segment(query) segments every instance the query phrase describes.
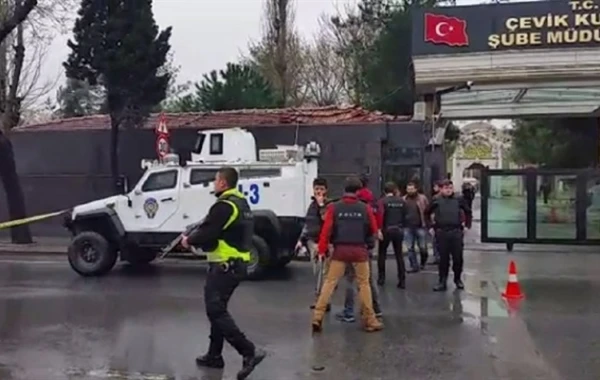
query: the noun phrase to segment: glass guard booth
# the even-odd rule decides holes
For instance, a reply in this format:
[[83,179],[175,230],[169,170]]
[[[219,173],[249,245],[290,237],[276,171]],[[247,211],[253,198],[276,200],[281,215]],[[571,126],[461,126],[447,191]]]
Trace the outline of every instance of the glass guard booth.
[[542,244],[561,244],[600,245],[600,170],[570,170],[566,169],[556,170],[535,169],[513,170],[494,170],[484,169],[481,175],[481,230],[482,242],[499,243],[506,243],[509,250],[517,243]]

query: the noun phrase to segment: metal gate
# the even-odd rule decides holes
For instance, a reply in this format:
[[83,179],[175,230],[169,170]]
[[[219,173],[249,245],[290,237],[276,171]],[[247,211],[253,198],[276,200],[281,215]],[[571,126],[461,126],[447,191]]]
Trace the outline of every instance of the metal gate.
[[481,186],[481,242],[506,243],[509,248],[515,243],[546,244],[567,244],[600,245],[600,170],[574,170],[562,169],[558,170],[536,169],[510,170],[494,170],[486,169],[482,171]]

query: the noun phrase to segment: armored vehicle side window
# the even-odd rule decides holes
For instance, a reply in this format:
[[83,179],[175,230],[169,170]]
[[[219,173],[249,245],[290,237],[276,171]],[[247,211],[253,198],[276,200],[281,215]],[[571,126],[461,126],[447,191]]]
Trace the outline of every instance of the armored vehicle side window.
[[210,154],[213,154],[218,155],[223,154],[223,134],[221,133],[212,133],[210,136]]
[[201,154],[206,136],[205,134],[199,134],[199,135],[196,141],[194,148],[192,152],[197,154]]
[[176,170],[169,170],[171,171],[166,171],[154,173],[150,174],[144,183],[142,187],[143,192],[157,191],[162,190],[171,189],[175,187],[177,183],[178,171]]
[[214,181],[217,169],[192,169],[190,173],[190,179],[189,181],[190,185],[203,184],[209,182]]
[[269,177],[277,177],[281,176],[281,169],[275,168],[266,168],[264,169],[241,169],[239,173],[241,178],[246,179],[254,178]]

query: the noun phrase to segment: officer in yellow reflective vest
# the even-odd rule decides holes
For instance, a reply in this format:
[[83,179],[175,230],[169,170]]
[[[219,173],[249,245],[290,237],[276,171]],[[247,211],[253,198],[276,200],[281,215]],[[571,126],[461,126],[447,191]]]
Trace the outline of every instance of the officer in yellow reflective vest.
[[222,355],[224,340],[232,345],[243,358],[243,366],[236,379],[245,379],[264,358],[266,354],[263,350],[256,348],[239,329],[228,311],[228,301],[246,273],[247,264],[250,260],[250,254],[253,232],[253,222],[251,210],[244,196],[237,190],[238,174],[235,168],[223,167],[215,175],[214,190],[217,200],[210,210],[202,223],[187,236],[183,236],[182,243],[184,247],[192,246],[201,248],[207,255],[209,270],[204,289],[204,297],[207,315],[211,325],[209,349],[207,353],[195,359],[198,366],[213,368],[224,368],[224,361]]

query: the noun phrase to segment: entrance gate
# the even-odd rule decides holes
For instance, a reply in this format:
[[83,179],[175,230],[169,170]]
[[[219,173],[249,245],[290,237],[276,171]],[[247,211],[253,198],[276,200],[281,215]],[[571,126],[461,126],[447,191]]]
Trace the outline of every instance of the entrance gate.
[[481,228],[482,242],[499,243],[507,243],[510,250],[514,243],[575,244],[596,245],[600,244],[600,170],[538,170],[534,169],[514,170],[486,170],[482,171],[481,190]]
[[[444,120],[508,118],[540,116],[597,118],[600,105],[600,0],[550,0],[518,3],[498,3],[416,10],[413,14],[413,65],[416,89],[420,99],[415,105],[414,118],[424,122],[426,137],[439,136],[447,124]],[[483,170],[481,180],[482,242],[505,242],[510,246],[515,243],[600,244],[600,172],[567,170],[558,171],[506,170],[501,164],[493,165],[477,162],[488,168]],[[489,153],[486,159],[498,159]]]

